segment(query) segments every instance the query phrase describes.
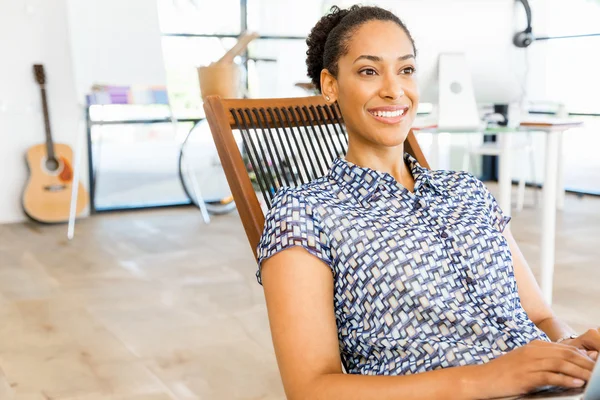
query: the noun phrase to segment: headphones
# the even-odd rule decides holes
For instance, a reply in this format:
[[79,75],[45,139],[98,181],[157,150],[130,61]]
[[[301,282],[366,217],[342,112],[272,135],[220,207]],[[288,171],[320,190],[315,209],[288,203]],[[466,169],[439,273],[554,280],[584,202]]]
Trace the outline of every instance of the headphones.
[[527,17],[527,28],[523,31],[516,33],[513,38],[513,44],[517,47],[521,48],[525,48],[531,45],[535,39],[532,30],[532,17],[530,5],[528,0],[516,0],[522,3],[525,9]]

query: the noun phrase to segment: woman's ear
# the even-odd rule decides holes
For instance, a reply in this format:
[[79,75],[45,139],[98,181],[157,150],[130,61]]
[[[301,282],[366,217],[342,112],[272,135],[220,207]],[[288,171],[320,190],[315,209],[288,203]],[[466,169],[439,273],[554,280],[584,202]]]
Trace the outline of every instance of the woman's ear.
[[323,96],[328,103],[334,103],[337,99],[337,79],[326,69],[322,69],[320,78],[321,88],[321,92]]

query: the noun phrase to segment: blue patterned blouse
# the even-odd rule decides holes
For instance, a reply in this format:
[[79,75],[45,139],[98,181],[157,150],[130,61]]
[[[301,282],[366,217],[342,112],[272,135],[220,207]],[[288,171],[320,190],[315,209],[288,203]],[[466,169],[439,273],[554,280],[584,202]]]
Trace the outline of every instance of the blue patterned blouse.
[[352,374],[395,375],[417,373],[440,368],[486,362],[514,348],[522,346],[535,339],[550,340],[528,317],[521,305],[513,272],[512,256],[507,242],[501,233],[510,219],[503,214],[496,201],[481,181],[466,172],[432,171],[421,167],[413,157],[405,153],[405,160],[415,180],[414,194],[403,187],[389,174],[357,166],[341,158],[336,159],[328,175],[296,188],[283,188],[278,192],[266,217],[264,232],[258,247],[259,267],[256,276],[261,285],[260,265],[266,259],[280,251],[293,246],[301,246],[329,266],[333,274],[335,315],[342,359],[347,372]]

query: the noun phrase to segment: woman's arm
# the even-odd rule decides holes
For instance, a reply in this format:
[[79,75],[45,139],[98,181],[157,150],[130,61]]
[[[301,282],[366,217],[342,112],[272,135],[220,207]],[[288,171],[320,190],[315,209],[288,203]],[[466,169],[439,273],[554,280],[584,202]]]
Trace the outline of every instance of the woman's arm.
[[503,234],[507,241],[513,258],[514,272],[522,305],[532,322],[539,328],[546,333],[552,341],[575,334],[575,331],[566,324],[556,317],[551,308],[545,301],[542,293],[531,271],[510,230],[508,228],[504,230]]
[[327,265],[299,246],[282,251],[262,263],[262,278],[275,353],[288,400],[349,399],[435,399],[468,399],[478,397],[470,392],[477,391],[475,381],[477,367],[459,367],[403,377],[393,376],[344,375],[342,371],[337,328],[334,311],[334,292],[332,271]]
[[406,376],[379,376],[351,375],[342,373],[337,329],[334,311],[334,293],[332,271],[327,265],[299,246],[282,251],[263,262],[262,277],[275,353],[286,394],[289,400],[370,399],[469,399],[507,396],[526,392],[536,387],[549,384],[573,387],[584,383],[573,378],[588,379],[591,368],[591,360],[587,360],[570,346],[535,342],[500,357],[485,365],[448,368]]
[[[521,302],[530,319],[543,331],[544,331],[553,342],[575,334],[574,330],[565,323],[555,316],[549,305],[543,300],[543,296],[539,287],[525,259],[509,229],[506,229],[503,234],[507,240],[512,254],[516,281]],[[587,351],[588,356],[595,360],[598,358],[598,353],[600,349],[600,328],[593,328],[588,330],[577,338],[561,341],[561,343],[576,347]]]

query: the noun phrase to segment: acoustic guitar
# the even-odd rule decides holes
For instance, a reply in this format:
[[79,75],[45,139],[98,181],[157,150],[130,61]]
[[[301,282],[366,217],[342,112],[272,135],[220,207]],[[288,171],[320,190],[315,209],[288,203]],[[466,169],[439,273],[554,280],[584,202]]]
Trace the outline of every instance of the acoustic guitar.
[[[67,222],[69,218],[73,175],[73,169],[72,165],[73,153],[72,149],[66,144],[54,144],[52,137],[46,93],[46,79],[43,65],[34,65],[34,72],[35,78],[40,87],[44,118],[46,142],[29,148],[26,154],[26,159],[30,174],[23,196],[23,208],[26,215],[37,222],[48,223],[58,223]],[[78,215],[86,208],[88,196],[80,182],[79,184],[76,209]]]

